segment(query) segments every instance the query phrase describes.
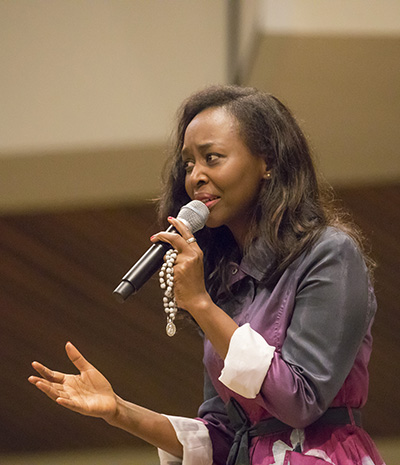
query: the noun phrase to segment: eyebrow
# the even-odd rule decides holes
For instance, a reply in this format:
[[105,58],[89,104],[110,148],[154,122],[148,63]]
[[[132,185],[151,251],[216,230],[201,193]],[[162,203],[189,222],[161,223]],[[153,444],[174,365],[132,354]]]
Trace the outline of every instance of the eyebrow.
[[[208,149],[214,145],[214,142],[209,142],[201,144],[200,144],[196,146],[199,151],[204,151]],[[188,155],[190,154],[190,150],[188,148],[184,148],[183,150],[182,148],[181,155],[184,156]]]

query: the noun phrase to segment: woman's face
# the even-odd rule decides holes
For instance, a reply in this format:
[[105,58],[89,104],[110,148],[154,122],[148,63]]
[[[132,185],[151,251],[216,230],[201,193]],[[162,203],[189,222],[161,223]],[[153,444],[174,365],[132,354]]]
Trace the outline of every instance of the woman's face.
[[230,229],[239,245],[243,245],[252,212],[256,202],[262,180],[266,178],[267,172],[266,162],[261,158],[253,155],[239,136],[237,119],[220,107],[206,109],[198,114],[190,123],[185,132],[182,157],[186,171],[185,184],[186,191],[190,198],[204,202],[210,210],[210,215],[206,224],[212,228],[225,225]]

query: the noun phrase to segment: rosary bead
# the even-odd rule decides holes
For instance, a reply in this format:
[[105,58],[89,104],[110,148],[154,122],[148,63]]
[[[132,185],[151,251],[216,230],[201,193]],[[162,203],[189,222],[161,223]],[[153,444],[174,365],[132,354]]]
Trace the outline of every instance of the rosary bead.
[[170,249],[166,254],[164,264],[163,264],[159,273],[159,280],[160,286],[164,291],[163,303],[164,311],[167,315],[167,324],[166,329],[167,335],[171,337],[175,334],[176,330],[174,322],[177,309],[173,291],[174,281],[174,276],[173,278],[175,260],[177,257],[177,251]]

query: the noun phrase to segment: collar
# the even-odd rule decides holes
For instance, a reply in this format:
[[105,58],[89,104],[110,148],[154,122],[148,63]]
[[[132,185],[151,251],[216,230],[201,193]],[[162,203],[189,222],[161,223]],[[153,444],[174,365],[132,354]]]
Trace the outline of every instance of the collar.
[[272,265],[274,261],[274,254],[268,250],[264,243],[258,238],[250,247],[249,251],[241,260],[239,264],[232,262],[228,265],[230,269],[231,278],[229,284],[231,285],[248,275],[257,281],[261,281]]

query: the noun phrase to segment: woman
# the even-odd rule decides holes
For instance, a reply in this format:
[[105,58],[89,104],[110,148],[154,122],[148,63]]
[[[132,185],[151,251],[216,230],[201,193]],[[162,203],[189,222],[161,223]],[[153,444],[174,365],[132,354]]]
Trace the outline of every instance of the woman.
[[160,218],[177,214],[181,206],[194,199],[203,201],[211,211],[205,228],[196,234],[197,243],[184,224],[170,216],[169,221],[181,235],[161,231],[150,239],[170,243],[178,253],[174,263],[174,297],[178,308],[186,310],[204,333],[205,397],[197,419],[164,416],[125,401],[116,396],[107,380],[69,343],[65,346],[70,359],[82,373],[76,376],[53,372],[37,362],[32,364],[42,377],[31,377],[30,381],[59,404],[84,414],[99,417],[159,447],[161,463],[210,464],[382,464],[382,460],[370,438],[360,425],[360,408],[366,403],[368,383],[367,366],[371,350],[371,326],[376,307],[367,264],[371,263],[362,252],[358,233],[333,213],[324,200],[317,181],[306,139],[289,111],[276,98],[253,89],[233,86],[215,86],[194,94],[183,105],[180,111],[175,141],[159,206]]

